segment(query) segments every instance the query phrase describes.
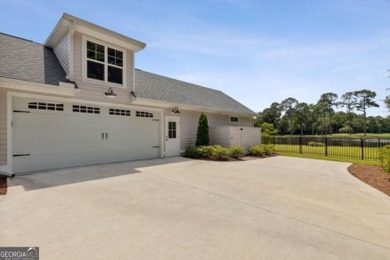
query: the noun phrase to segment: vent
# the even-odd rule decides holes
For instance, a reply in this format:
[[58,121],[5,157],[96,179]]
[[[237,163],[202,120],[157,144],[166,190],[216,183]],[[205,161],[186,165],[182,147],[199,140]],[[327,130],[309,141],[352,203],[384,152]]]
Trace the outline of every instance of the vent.
[[153,113],[141,111],[136,111],[136,117],[142,117],[153,118]]
[[95,107],[79,105],[73,105],[73,112],[77,113],[81,113],[96,114],[100,114],[100,109],[99,107]]
[[31,109],[43,110],[54,111],[64,111],[64,104],[54,103],[36,102],[32,102],[28,103],[28,108]]
[[131,112],[130,110],[116,109],[111,109],[110,107],[109,112],[109,114],[112,115],[127,116],[131,116]]

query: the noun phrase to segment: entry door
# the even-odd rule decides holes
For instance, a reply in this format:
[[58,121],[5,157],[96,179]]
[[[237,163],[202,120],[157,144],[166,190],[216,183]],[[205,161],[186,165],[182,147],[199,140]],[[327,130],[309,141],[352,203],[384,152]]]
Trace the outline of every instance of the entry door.
[[165,156],[167,157],[180,155],[180,118],[178,117],[166,116],[165,119]]

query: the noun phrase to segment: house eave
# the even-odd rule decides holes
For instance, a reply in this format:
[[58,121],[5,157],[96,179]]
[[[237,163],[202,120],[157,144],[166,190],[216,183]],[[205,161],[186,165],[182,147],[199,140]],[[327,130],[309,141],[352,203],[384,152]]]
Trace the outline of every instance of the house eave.
[[60,86],[57,86],[46,84],[32,82],[8,78],[0,77],[0,88],[5,88],[11,90],[25,91],[27,92],[40,93],[56,95],[72,97],[80,90],[75,89],[74,84],[64,82],[60,82]]
[[121,47],[131,50],[135,52],[139,51],[145,48],[146,44],[142,42],[123,35],[102,27],[71,15],[64,13],[46,41],[45,45],[52,48],[59,42],[66,33],[70,31],[75,32],[79,32],[86,35],[109,42]]

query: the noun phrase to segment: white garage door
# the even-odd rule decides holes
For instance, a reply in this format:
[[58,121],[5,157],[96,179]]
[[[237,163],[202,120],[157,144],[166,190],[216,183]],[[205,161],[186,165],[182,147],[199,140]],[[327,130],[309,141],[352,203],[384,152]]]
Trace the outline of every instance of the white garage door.
[[113,107],[105,107],[73,103],[52,102],[43,100],[36,100],[21,98],[13,98],[13,171],[16,173],[85,165],[141,159],[154,158],[159,157],[160,151],[160,114],[146,110],[128,109]]

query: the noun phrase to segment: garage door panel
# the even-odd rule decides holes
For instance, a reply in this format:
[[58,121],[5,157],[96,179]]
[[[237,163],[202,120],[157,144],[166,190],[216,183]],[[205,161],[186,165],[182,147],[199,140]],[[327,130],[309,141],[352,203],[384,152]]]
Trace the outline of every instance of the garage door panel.
[[[100,114],[91,114],[73,113],[71,104],[64,103],[64,111],[51,111],[29,110],[30,113],[13,112],[13,172],[23,172],[94,164],[151,158],[159,157],[160,128],[159,121],[155,121],[151,118],[137,118],[133,112],[131,116],[109,115],[109,108],[100,107]],[[22,110],[28,107],[29,99],[15,98],[16,107]],[[152,113],[159,119],[160,113]]]

